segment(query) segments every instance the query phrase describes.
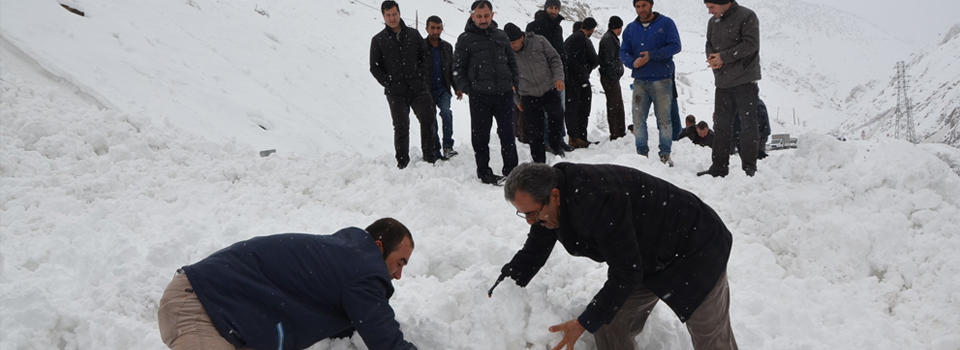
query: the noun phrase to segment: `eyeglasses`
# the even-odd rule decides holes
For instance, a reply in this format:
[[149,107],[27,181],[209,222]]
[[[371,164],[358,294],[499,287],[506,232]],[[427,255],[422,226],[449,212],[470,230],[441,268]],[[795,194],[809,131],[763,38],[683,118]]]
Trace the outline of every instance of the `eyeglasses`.
[[529,214],[520,212],[519,210],[516,211],[516,215],[521,218],[528,220],[540,221],[540,217],[542,210],[543,209],[545,205],[543,203],[540,208],[536,213],[536,216],[531,216],[532,212]]

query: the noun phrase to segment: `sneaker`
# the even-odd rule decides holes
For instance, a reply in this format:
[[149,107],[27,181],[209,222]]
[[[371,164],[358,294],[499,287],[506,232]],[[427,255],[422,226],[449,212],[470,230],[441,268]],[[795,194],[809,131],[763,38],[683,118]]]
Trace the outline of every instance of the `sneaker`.
[[671,159],[669,154],[665,155],[661,155],[660,157],[660,161],[668,166],[673,168],[674,164]]
[[726,171],[719,171],[712,167],[707,170],[703,171],[697,173],[697,176],[712,175],[710,176],[717,177],[724,177],[728,174],[727,173]]
[[648,154],[643,153],[639,153],[637,154],[646,158],[649,158]]
[[443,148],[443,156],[449,159],[457,155],[459,153],[452,148]]
[[482,177],[480,177],[481,182],[485,184],[489,184],[497,186],[502,186],[505,180],[505,177],[503,176],[493,174],[489,174]]

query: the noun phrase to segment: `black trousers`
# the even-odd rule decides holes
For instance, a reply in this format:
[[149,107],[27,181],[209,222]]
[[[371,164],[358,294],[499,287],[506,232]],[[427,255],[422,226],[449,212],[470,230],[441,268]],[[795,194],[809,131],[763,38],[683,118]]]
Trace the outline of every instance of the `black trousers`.
[[503,163],[502,171],[504,176],[508,175],[518,163],[514,133],[514,111],[516,107],[513,101],[513,91],[502,94],[489,94],[473,93],[469,95],[469,101],[471,116],[471,134],[477,168],[477,174],[480,178],[494,173],[489,166],[490,157],[489,152],[490,131],[492,127],[493,120],[496,119],[497,127],[497,134],[500,140]]
[[607,78],[601,76],[601,82],[606,98],[607,116],[611,140],[626,136],[625,119],[625,111],[621,88],[619,79]]
[[549,147],[554,150],[559,149],[562,141],[562,126],[564,115],[559,91],[554,89],[549,91],[540,97],[528,96],[521,96],[522,105],[524,110],[523,114],[526,124],[528,140],[531,140],[530,145],[531,155],[534,161],[538,163],[545,163],[545,147],[541,140],[543,140],[545,112],[548,124],[549,138]]
[[421,148],[424,160],[431,163],[436,162],[435,143],[437,125],[436,108],[429,91],[414,93],[409,93],[405,95],[387,95],[394,127],[394,141],[397,163],[404,166],[410,162],[409,149],[409,133],[410,121],[409,115],[411,107],[420,123]]
[[592,92],[590,82],[577,82],[569,81],[565,84],[566,94],[566,102],[565,117],[567,132],[571,138],[577,138],[587,141],[587,132],[588,118],[591,110],[592,98]]
[[731,151],[731,143],[735,117],[739,113],[741,122],[740,139],[740,155],[743,171],[756,171],[757,165],[759,129],[757,115],[759,96],[759,89],[757,83],[748,83],[729,88],[717,88],[715,94],[715,118],[714,122],[715,134],[714,143],[712,149],[712,169],[725,173],[729,170],[729,159]]

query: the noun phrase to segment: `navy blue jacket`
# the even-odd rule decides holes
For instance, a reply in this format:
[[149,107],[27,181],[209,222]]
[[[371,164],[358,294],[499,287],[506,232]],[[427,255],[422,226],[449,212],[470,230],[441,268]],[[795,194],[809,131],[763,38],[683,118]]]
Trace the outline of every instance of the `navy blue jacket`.
[[632,292],[640,285],[646,287],[666,303],[684,323],[691,316],[711,291],[726,268],[733,237],[715,211],[693,194],[639,170],[613,165],[593,165],[561,163],[555,166],[560,194],[560,228],[548,229],[540,225],[532,225],[524,246],[502,270],[505,275],[513,278],[519,286],[526,286],[544,264],[558,241],[572,256],[583,256],[608,265],[607,280],[577,320],[587,331],[594,333],[612,320]]
[[[644,27],[638,18],[627,25],[622,34],[622,44],[620,48],[620,57],[623,63],[627,68],[632,70],[632,78],[647,81],[653,81],[672,78],[675,71],[675,65],[673,61],[673,56],[681,51],[681,42],[677,28],[673,20],[668,17],[655,12],[655,17],[648,27]],[[649,52],[650,59],[645,65],[638,68],[633,67],[634,62],[644,50]]]
[[356,329],[369,349],[417,349],[414,345],[405,341],[388,300],[394,291],[386,264],[378,247],[366,231],[354,227],[343,229],[331,235],[296,234],[292,233],[258,237],[236,243],[192,265],[183,267],[190,282],[201,303],[221,335],[238,348],[267,349],[304,349],[321,340]]

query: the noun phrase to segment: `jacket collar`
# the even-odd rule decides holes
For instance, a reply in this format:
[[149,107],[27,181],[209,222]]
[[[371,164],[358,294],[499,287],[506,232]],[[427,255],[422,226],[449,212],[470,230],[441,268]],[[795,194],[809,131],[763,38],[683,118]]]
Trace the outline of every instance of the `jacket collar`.
[[[655,18],[648,23],[652,24],[659,20],[661,18],[661,14],[660,13],[655,11],[654,13],[653,11],[653,17]],[[642,22],[638,15],[635,20],[635,22],[642,25]]]
[[739,10],[740,6],[736,1],[732,1],[731,7],[720,17],[721,21],[724,17],[732,16],[730,15],[734,14]]
[[480,28],[476,26],[472,18],[468,18],[465,27],[464,31],[487,35],[491,35],[498,27],[497,21],[491,21],[491,25],[485,30]]
[[404,30],[408,27],[404,24],[406,23],[401,19],[399,24],[400,28],[399,32],[394,32],[388,25],[384,24],[385,28],[384,31],[388,34],[392,36],[395,36],[400,34],[404,32]]

